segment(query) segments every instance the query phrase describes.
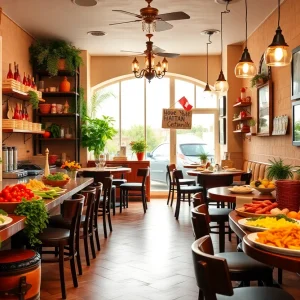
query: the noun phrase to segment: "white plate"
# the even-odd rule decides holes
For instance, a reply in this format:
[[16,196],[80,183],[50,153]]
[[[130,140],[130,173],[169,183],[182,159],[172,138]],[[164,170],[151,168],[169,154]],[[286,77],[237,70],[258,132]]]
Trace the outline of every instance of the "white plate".
[[229,191],[236,194],[247,194],[252,193],[254,189],[242,191],[243,190],[236,190],[232,188],[228,188]]
[[257,237],[258,239],[257,233],[250,233],[252,234],[248,234],[247,237],[250,241],[254,243],[256,247],[260,248],[267,251],[284,255],[295,256],[300,257],[300,250],[297,250],[285,248],[281,248],[273,246],[263,244],[256,241]]
[[228,172],[244,172],[242,170],[232,169],[226,169],[223,171]]
[[13,221],[12,218],[11,218],[7,216],[0,215],[0,217],[4,219],[6,221],[4,223],[0,222],[0,227],[1,227],[5,226],[9,224]]
[[201,173],[213,173],[213,171],[205,170],[203,171],[198,171]]
[[[244,228],[250,231],[257,232],[259,232],[264,231],[269,229],[270,228],[259,227],[247,225],[246,223],[249,218],[238,219],[238,224],[242,226]],[[299,226],[300,225],[300,221],[293,219],[298,222]],[[264,215],[267,217],[272,217],[269,215]],[[290,224],[294,224],[296,223],[292,223]]]

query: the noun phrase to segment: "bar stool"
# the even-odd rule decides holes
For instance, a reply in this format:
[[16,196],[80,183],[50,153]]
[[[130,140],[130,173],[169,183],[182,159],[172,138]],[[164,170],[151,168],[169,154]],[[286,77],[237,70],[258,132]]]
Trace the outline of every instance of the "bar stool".
[[64,218],[70,225],[70,229],[60,228],[54,228],[48,227],[41,233],[36,236],[43,243],[38,246],[41,255],[46,254],[56,254],[56,250],[43,250],[44,247],[51,247],[58,248],[58,258],[42,258],[42,263],[52,263],[56,262],[59,263],[60,279],[61,284],[62,298],[66,300],[66,293],[64,273],[64,261],[69,259],[70,264],[73,282],[74,287],[78,287],[78,283],[76,274],[75,261],[74,259],[77,254],[76,249],[76,241],[79,234],[80,222],[80,218],[82,213],[82,209],[83,205],[80,201],[69,200],[65,200],[62,205],[62,214]]

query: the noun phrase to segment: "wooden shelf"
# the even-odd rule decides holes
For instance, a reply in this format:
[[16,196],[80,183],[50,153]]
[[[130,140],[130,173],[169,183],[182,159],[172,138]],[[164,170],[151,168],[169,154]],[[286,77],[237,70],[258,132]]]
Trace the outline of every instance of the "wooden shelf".
[[77,138],[78,139],[74,138],[41,138],[38,140],[45,141],[74,141],[79,139]]
[[[29,97],[27,92],[23,92],[15,89],[9,88],[3,88],[2,90],[2,94],[4,95],[13,97],[17,99],[25,101],[29,101]],[[40,98],[39,101],[41,102],[45,102],[45,100]]]
[[43,92],[43,96],[46,97],[73,97],[77,95],[78,96],[79,94],[75,92]]
[[43,134],[46,132],[44,131],[31,131],[27,130],[15,129],[7,129],[3,128],[2,131],[4,133],[24,133],[39,134]]
[[60,114],[56,113],[57,114],[53,114],[49,113],[50,114],[45,114],[37,113],[38,116],[43,117],[76,117],[80,115],[78,114],[73,113],[69,113],[63,114],[65,113]]
[[248,133],[251,131],[247,130],[242,129],[233,131],[235,133]]
[[[79,74],[79,72],[80,71],[76,70],[73,75],[70,71],[66,70],[59,70],[57,76],[74,76],[74,74]],[[44,70],[39,70],[41,71],[36,71],[36,74],[43,76],[49,76],[50,78],[50,73],[49,75],[48,71]]]
[[253,104],[250,102],[240,102],[235,104],[234,103],[233,107],[245,107],[250,106]]
[[237,121],[241,121],[248,120],[252,119],[252,116],[248,116],[246,117],[233,119],[232,121],[234,122]]
[[256,136],[258,134],[254,133],[248,132],[250,133],[246,133],[246,136]]

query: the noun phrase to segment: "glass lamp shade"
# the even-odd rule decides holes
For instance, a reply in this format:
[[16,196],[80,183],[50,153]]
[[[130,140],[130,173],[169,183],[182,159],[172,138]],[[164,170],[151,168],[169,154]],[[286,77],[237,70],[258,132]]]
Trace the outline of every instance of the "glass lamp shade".
[[135,58],[132,63],[132,71],[134,72],[138,72],[139,70],[139,63],[136,58]]
[[159,61],[158,64],[156,66],[156,71],[158,75],[161,75],[162,71],[161,63]]
[[203,92],[204,97],[211,95],[211,90],[208,84],[209,83],[207,83]]
[[252,78],[257,74],[257,70],[255,64],[252,62],[245,62],[241,61],[236,65],[235,70],[235,76],[238,78]]
[[269,66],[273,67],[277,67],[286,66],[290,64],[292,59],[292,53],[289,47],[287,46],[272,46],[270,45],[266,50],[264,54],[265,63]]
[[164,71],[168,71],[168,62],[166,58],[164,58],[162,62],[162,67]]
[[224,93],[228,91],[229,89],[229,85],[225,78],[223,73],[222,70],[221,71],[217,80],[214,85],[214,88],[216,92]]

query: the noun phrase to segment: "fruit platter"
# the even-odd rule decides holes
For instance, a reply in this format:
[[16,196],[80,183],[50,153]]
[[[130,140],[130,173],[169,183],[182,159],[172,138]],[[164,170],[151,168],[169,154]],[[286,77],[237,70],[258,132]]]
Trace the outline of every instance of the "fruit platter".
[[262,194],[269,194],[273,191],[275,190],[275,185],[273,181],[269,181],[269,180],[265,178],[266,179],[259,179],[250,183],[250,186],[254,188]]
[[238,220],[238,222],[241,226],[242,227],[250,231],[258,232],[261,231],[266,231],[264,230],[279,228],[291,225],[296,225],[300,226],[300,221],[290,218],[283,214],[279,214],[275,216],[263,216],[250,218],[246,218]]
[[246,185],[242,185],[244,186],[234,186],[230,188],[227,189],[232,193],[241,194],[248,194],[253,192],[253,188],[250,187]]
[[[271,211],[275,214],[277,211],[277,214],[286,214],[290,211],[287,209],[283,210],[279,210],[277,207],[278,205],[275,201],[274,203],[269,200],[259,201],[261,200],[254,200],[250,203],[244,203],[242,207],[238,208],[235,209],[238,215],[245,217],[253,217],[260,216],[271,215]],[[274,208],[275,209],[277,208],[276,212],[274,212]]]

